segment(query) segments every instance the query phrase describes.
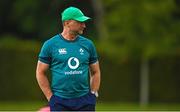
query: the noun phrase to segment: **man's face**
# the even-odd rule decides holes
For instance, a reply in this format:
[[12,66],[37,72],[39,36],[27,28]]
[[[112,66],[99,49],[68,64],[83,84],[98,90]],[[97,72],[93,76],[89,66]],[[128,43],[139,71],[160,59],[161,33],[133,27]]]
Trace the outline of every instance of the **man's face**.
[[83,34],[83,33],[84,28],[86,28],[86,26],[84,22],[80,22],[73,20],[69,20],[67,24],[67,26],[69,29],[70,33],[77,35],[79,34]]

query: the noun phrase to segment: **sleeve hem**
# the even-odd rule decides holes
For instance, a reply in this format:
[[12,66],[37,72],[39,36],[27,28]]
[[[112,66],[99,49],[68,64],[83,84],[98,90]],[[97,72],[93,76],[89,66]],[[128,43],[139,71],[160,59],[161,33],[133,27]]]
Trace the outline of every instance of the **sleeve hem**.
[[90,64],[94,64],[98,62],[98,60],[95,60],[89,63]]
[[49,62],[44,60],[40,58],[38,60],[41,62],[47,64],[51,64]]

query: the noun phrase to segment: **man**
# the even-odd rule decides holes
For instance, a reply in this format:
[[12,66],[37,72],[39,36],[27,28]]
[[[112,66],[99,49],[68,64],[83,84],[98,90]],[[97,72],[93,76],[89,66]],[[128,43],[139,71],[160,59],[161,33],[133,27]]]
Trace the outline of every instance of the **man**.
[[[83,34],[83,31],[86,27],[84,22],[91,18],[84,15],[81,10],[75,7],[70,7],[65,9],[62,13],[63,30],[61,34],[56,35],[45,42],[40,52],[39,57],[38,64],[37,62],[36,76],[38,83],[44,94],[49,102],[50,110],[53,111],[71,110],[80,111],[86,110],[89,111],[95,111],[95,106],[97,94],[100,84],[100,70],[96,50],[92,42],[88,39],[79,35]],[[52,77],[51,86],[47,77],[46,72],[50,68]]]

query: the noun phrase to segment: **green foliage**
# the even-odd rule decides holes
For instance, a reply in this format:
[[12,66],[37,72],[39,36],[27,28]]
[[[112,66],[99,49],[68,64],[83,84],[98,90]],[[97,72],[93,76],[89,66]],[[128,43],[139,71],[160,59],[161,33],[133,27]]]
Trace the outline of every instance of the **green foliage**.
[[[178,89],[179,66],[180,44],[180,15],[180,10],[175,0],[102,0],[105,11],[103,25],[107,27],[108,29],[109,38],[96,41],[96,45],[100,61],[102,73],[102,83],[99,100],[102,101],[121,101],[125,102],[127,101],[138,102],[139,98],[139,76],[141,59],[146,58],[150,60],[150,102],[162,101],[169,102],[173,101],[178,102],[180,92]],[[21,100],[37,100],[42,99],[43,94],[37,84],[35,77],[35,72],[38,53],[40,49],[40,43],[36,41],[24,40],[22,38],[38,40],[43,41],[51,37],[55,34],[58,33],[61,28],[60,12],[66,7],[70,5],[77,6],[81,8],[88,13],[87,16],[94,17],[91,6],[90,1],[65,0],[55,1],[31,0],[19,0],[13,1],[7,0],[5,1],[0,1],[0,20],[2,21],[0,25],[1,30],[0,39],[0,88],[3,88],[0,94],[0,99],[3,101],[8,100],[12,100],[16,101]],[[94,19],[89,23],[87,25],[87,31],[91,34],[87,36],[93,38],[97,36],[91,23],[96,20]],[[106,29],[103,26],[102,29]]]
[[[105,7],[106,13],[105,18],[106,24],[108,28],[109,34],[110,36],[106,45],[109,46],[109,43],[114,44],[115,44],[117,48],[112,48],[115,49],[121,49],[117,51],[117,55],[127,55],[127,53],[122,51],[129,51],[128,55],[134,57],[134,56],[148,58],[156,57],[166,55],[176,55],[177,51],[177,47],[178,48],[180,44],[179,39],[179,31],[176,30],[180,28],[180,20],[173,21],[175,20],[175,19],[173,15],[174,11],[177,10],[175,2],[172,0],[133,0],[135,1],[129,0],[106,0],[103,2]],[[107,54],[111,53],[107,49]],[[107,42],[102,42],[105,43]]]
[[35,41],[23,40],[18,39],[16,36],[8,34],[0,36],[0,40],[1,44],[0,45],[0,49],[6,49],[13,50],[17,51],[15,50],[22,51],[32,51],[37,53],[39,51],[40,47],[40,46],[39,42]]
[[[62,31],[61,13],[64,9],[65,8],[71,6],[76,6],[81,8],[85,14],[87,14],[90,8],[89,3],[85,11],[84,4],[88,1],[80,2],[76,0],[56,0],[52,1],[42,0],[25,0],[27,1],[21,0],[17,0],[13,1],[7,0],[5,1],[1,1],[0,8],[0,16],[1,16],[0,20],[3,21],[0,25],[1,30],[2,28],[1,34],[6,33],[10,33],[18,37],[24,38],[41,40],[45,40]],[[91,32],[96,32],[91,29],[95,26],[90,26],[88,29],[88,33]],[[93,13],[91,13],[87,15],[91,17],[93,17]]]
[[0,88],[2,88],[2,90],[0,94],[0,97],[1,101],[14,100],[18,101],[25,100],[31,100],[42,99],[42,93],[39,88],[35,77],[36,64],[38,59],[37,57],[40,48],[39,43],[31,41],[27,41],[19,40],[11,36],[4,36],[7,38],[1,38],[0,41],[1,42],[0,47],[0,63],[1,61],[0,70]]
[[180,91],[178,85],[180,84],[179,80],[179,76],[180,68],[179,70],[180,65],[179,60],[180,60],[179,56],[175,56],[173,57],[169,56],[167,57],[159,57],[152,60],[151,59],[150,70],[151,68],[150,77],[150,85],[151,83],[150,90],[150,100],[153,102],[161,102],[159,101],[166,102],[170,102],[174,101],[175,102],[179,102],[180,95],[179,97]]

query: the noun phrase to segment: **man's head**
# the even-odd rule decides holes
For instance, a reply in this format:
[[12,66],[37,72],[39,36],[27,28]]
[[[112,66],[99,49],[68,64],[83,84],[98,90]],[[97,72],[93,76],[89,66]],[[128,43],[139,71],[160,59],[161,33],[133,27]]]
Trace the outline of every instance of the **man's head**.
[[66,8],[62,13],[62,20],[64,28],[64,30],[65,30],[74,35],[83,34],[84,27],[85,29],[86,27],[86,26],[84,22],[88,20],[89,19],[91,18],[86,16],[85,16],[80,9],[73,7],[68,7],[70,8]]

